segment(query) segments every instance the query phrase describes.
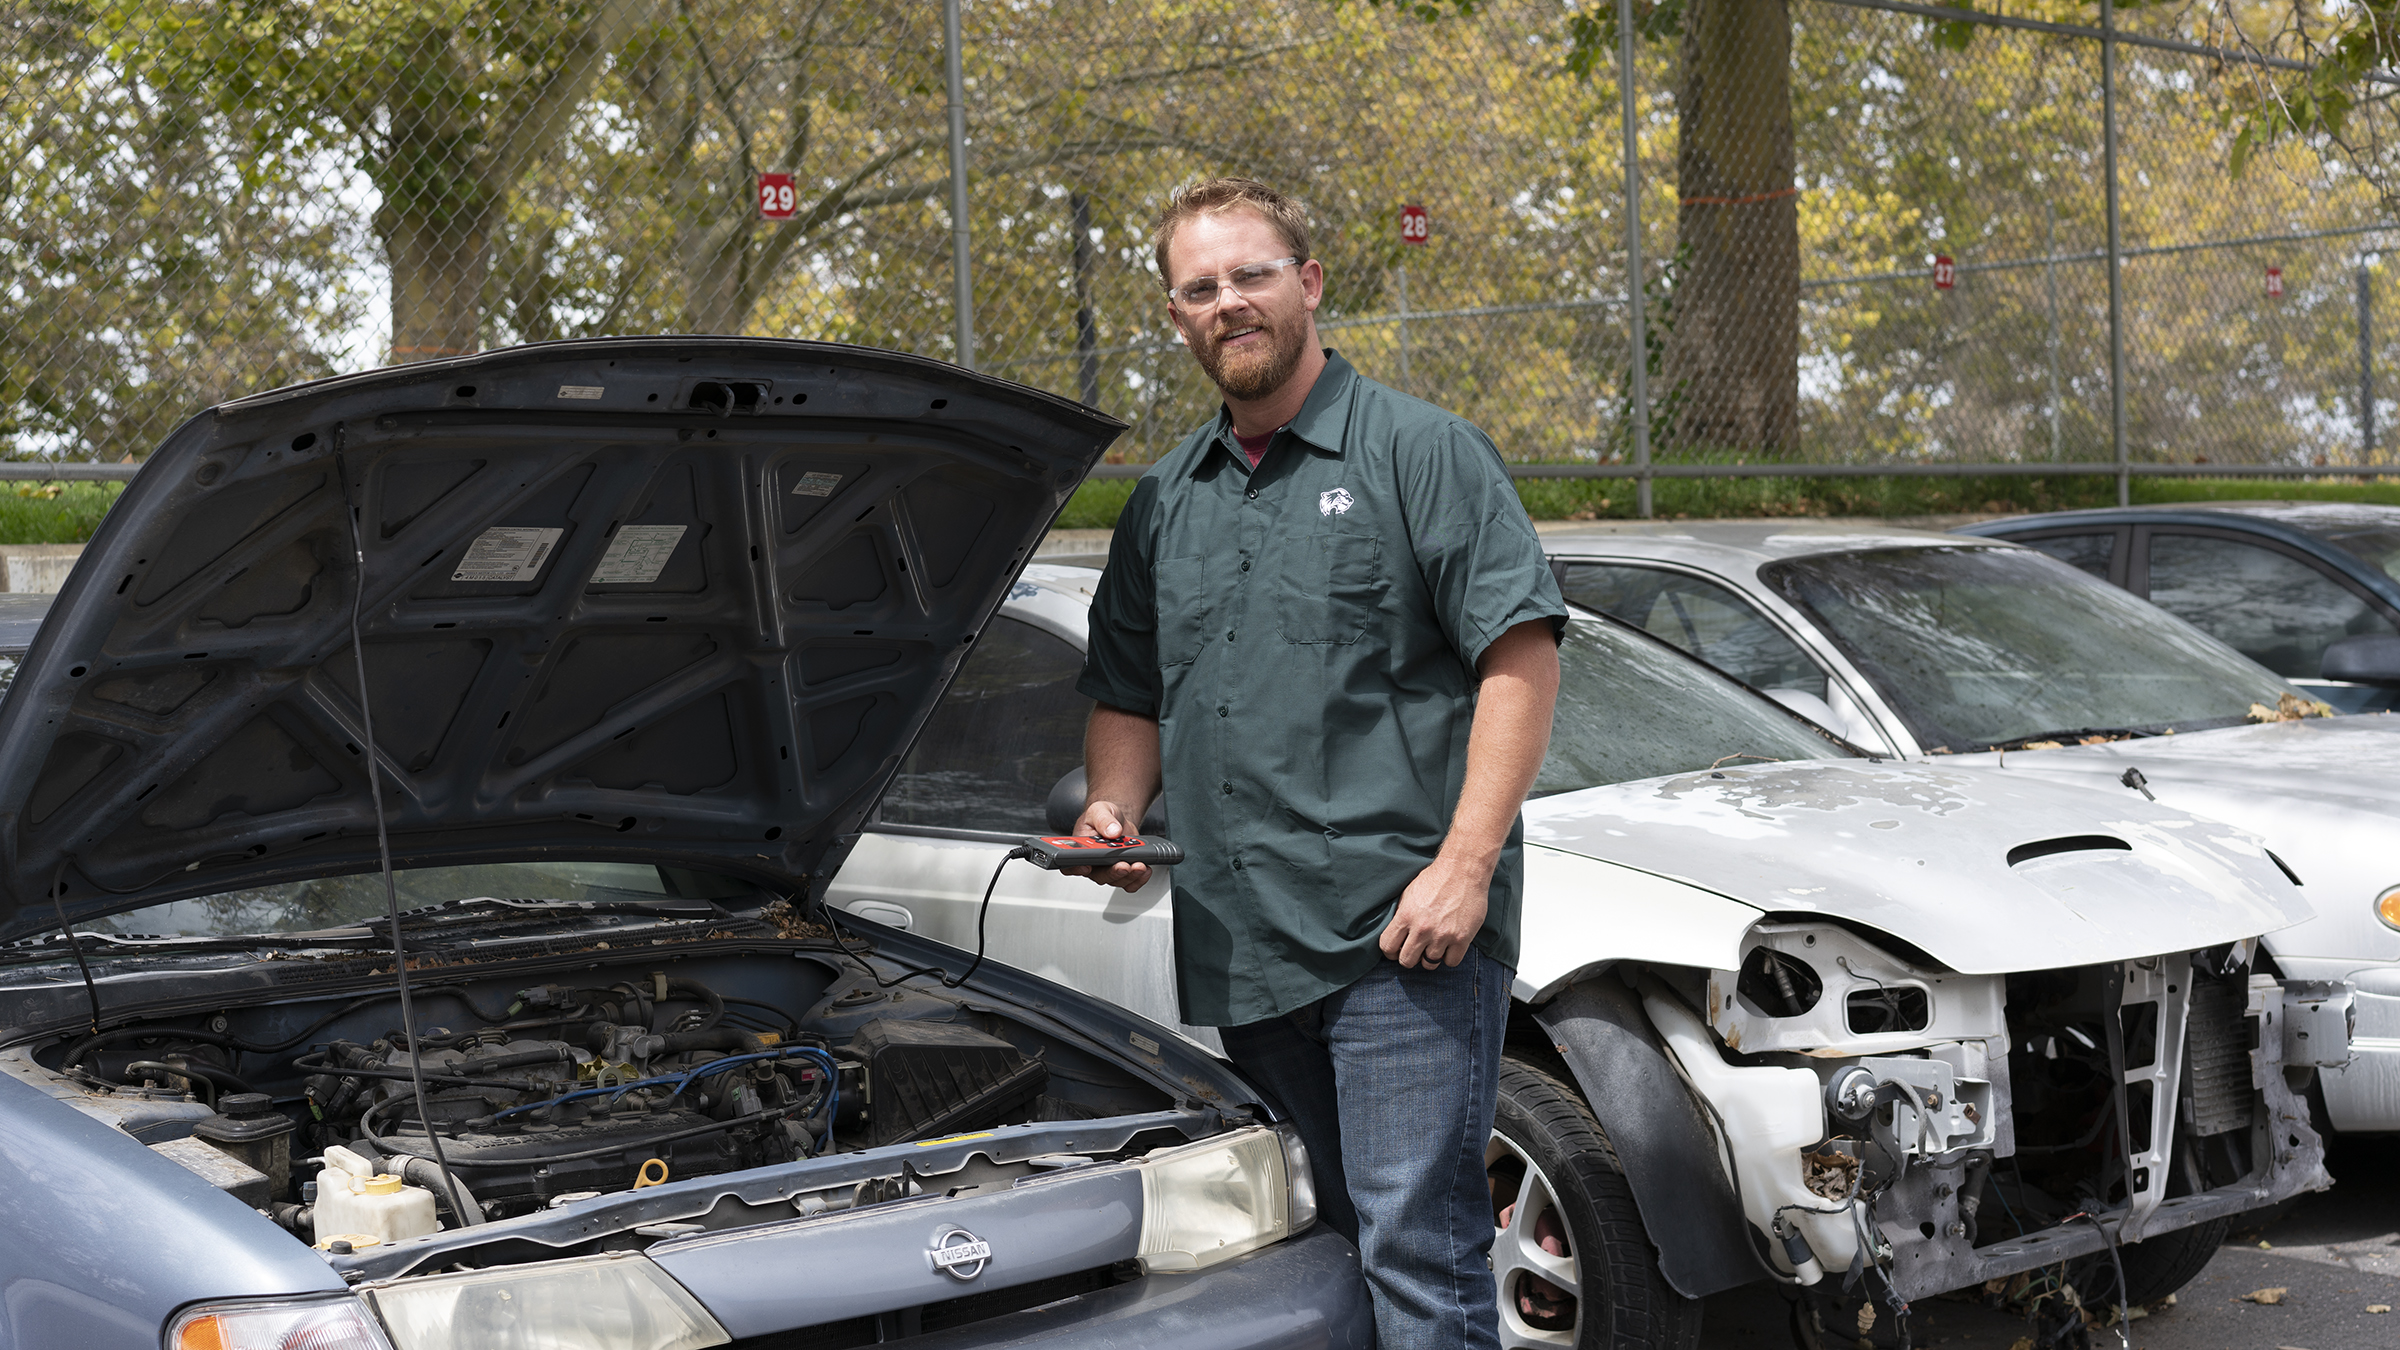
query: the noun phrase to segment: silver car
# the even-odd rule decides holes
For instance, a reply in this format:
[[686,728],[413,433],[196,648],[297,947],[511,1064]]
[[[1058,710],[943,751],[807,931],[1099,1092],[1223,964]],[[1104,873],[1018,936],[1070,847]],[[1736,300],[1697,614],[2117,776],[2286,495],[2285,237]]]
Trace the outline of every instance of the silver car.
[[[1756,1280],[1791,1285],[1820,1329],[1857,1325],[1860,1300],[1902,1300],[2058,1265],[2090,1303],[2152,1301],[2193,1277],[2237,1213],[2326,1183],[2317,1138],[2287,1080],[2348,1056],[2340,990],[2290,990],[2252,965],[2258,937],[2309,917],[2303,893],[2253,836],[2115,788],[2104,792],[1981,767],[1873,758],[1663,643],[1595,614],[1570,623],[1553,746],[1528,807],[1524,936],[1490,1164],[1502,1338],[1509,1346],[1692,1346],[1702,1296]],[[895,776],[827,896],[854,917],[935,937],[1174,1022],[1172,885],[1126,894],[1029,868],[992,871],[1022,833],[1067,827],[1083,804],[1079,670],[1093,570],[1029,566]],[[1174,827],[1171,801],[1144,828]]]
[[1689,650],[1863,745],[1907,759],[1933,758],[2157,801],[2255,830],[2308,888],[2318,917],[2265,938],[2273,968],[2287,979],[2355,985],[2356,1057],[2321,1074],[2322,1119],[2344,1132],[2400,1130],[2400,718],[2384,715],[2322,717],[2312,695],[2181,620],[2034,548],[1911,531],[1785,521],[1603,526],[1544,536],[1566,593]]

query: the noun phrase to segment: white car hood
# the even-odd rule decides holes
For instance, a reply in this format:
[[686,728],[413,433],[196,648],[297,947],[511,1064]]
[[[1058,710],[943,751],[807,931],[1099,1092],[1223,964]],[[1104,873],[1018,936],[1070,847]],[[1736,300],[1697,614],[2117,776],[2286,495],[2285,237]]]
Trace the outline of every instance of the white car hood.
[[2400,933],[2374,919],[2375,897],[2400,882],[2400,716],[2378,714],[2228,728],[2089,746],[1956,757],[1959,764],[2002,765],[2009,777],[2076,784],[2139,801],[2139,794],[2121,782],[2127,769],[2138,769],[2160,804],[2229,821],[2258,835],[2303,881],[2321,919],[2270,944],[2278,957],[2299,956],[2360,963],[2400,961]]
[[[1539,799],[1526,807],[1527,841],[1687,882],[1770,913],[1826,915],[1889,933],[1960,972],[1985,974],[2073,966],[2215,945],[2286,927],[2312,917],[2303,893],[2246,831],[2152,803],[2120,788],[2113,793],[2011,775],[1995,769],[1904,763],[1819,762],[1724,769],[1601,787]],[[2101,837],[2127,845],[2077,848],[2009,862],[2014,849],[2077,837]]]
[[2386,713],[2251,725],[2048,750],[2024,750],[1951,757],[1948,763],[2001,765],[2009,770],[2065,780],[2119,782],[2127,768],[2139,768],[2153,792],[2182,785],[2233,792],[2247,798],[2267,794],[2300,798],[2325,807],[2363,811],[2388,820],[2400,820],[2400,717]]

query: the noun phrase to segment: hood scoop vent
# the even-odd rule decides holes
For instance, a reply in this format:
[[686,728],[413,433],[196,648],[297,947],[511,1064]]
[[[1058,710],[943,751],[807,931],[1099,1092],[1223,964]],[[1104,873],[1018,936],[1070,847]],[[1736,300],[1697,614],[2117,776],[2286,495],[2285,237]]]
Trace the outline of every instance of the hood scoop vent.
[[2069,853],[2105,851],[2131,851],[2131,845],[2124,840],[2111,836],[2094,834],[2067,836],[2029,842],[2015,846],[2007,853],[2007,863],[2012,868],[2040,858]]

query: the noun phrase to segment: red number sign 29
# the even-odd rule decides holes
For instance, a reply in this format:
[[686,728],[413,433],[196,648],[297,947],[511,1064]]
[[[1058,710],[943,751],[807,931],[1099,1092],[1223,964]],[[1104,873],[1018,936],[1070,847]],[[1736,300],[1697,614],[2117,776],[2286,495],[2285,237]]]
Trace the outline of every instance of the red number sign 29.
[[1429,218],[1426,209],[1422,205],[1410,204],[1402,207],[1400,222],[1400,239],[1405,244],[1422,246],[1427,242],[1429,235]]
[[792,174],[763,173],[758,176],[758,195],[760,215],[767,220],[790,220],[796,216],[796,194]]

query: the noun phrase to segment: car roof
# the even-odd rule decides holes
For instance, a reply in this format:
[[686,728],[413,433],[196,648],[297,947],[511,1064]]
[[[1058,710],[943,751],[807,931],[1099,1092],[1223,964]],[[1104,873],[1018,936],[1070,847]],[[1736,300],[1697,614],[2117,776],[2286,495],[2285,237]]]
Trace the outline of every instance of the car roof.
[[2299,530],[2400,524],[2400,506],[2364,503],[2258,500],[2169,503],[2030,514],[1961,527],[1963,532],[1985,535],[2091,524],[2107,525],[2163,521],[2184,523],[2234,520],[2263,522]]
[[[1879,548],[1957,547],[1970,542],[1956,535],[1894,526],[1848,522],[1773,519],[1615,523],[1541,531],[1544,551],[1558,558],[1634,555],[1676,561],[1731,574],[1785,558]],[[1976,545],[1999,542],[1977,540]]]

